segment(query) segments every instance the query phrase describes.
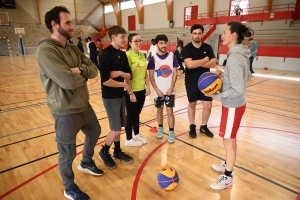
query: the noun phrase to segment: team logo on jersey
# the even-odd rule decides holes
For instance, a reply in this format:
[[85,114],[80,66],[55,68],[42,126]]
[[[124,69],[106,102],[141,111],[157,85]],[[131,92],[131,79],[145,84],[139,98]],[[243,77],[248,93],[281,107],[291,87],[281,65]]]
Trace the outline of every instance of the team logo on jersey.
[[172,72],[171,68],[167,65],[163,65],[157,70],[154,71],[157,73],[157,77],[161,77],[160,76],[164,78],[165,78],[169,77],[172,73]]

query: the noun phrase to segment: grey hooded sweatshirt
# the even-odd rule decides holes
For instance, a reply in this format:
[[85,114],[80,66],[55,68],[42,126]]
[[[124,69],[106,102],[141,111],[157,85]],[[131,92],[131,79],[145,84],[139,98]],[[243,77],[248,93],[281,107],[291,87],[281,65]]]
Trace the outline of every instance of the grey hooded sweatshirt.
[[250,51],[247,46],[241,44],[237,44],[232,47],[229,51],[227,55],[227,61],[223,76],[223,84],[220,93],[214,95],[214,99],[219,99],[224,107],[234,108],[243,106],[246,102],[246,84],[249,78],[249,65]]

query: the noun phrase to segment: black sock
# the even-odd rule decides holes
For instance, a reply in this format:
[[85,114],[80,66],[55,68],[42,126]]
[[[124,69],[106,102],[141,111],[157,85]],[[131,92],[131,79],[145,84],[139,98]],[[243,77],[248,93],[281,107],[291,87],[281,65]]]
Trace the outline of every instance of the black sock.
[[169,131],[173,131],[174,133],[174,128],[169,128]]
[[105,144],[102,149],[104,152],[104,153],[108,153],[108,152],[110,148],[110,146],[108,146],[105,142]]
[[232,177],[232,171],[227,171],[225,168],[225,175],[228,176]]
[[163,127],[163,124],[159,124],[159,127]]
[[120,143],[120,141],[114,141],[114,152],[121,152]]

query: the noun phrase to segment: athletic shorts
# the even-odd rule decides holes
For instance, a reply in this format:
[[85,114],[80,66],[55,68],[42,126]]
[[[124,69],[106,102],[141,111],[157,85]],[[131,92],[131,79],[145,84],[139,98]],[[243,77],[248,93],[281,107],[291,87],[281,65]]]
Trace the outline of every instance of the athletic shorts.
[[126,102],[125,96],[121,97],[123,98],[111,99],[102,99],[108,118],[110,126],[110,129],[114,131],[120,131],[121,129],[121,127],[125,127],[126,125],[126,114],[125,110]]
[[161,97],[154,98],[154,104],[156,108],[161,108],[164,104],[165,102],[167,108],[168,107],[175,107],[175,95],[163,95],[165,96]]
[[220,137],[225,138],[236,138],[237,133],[240,126],[240,123],[246,108],[246,103],[245,105],[240,107],[234,108],[229,108],[222,106],[222,110],[220,128],[219,133]]
[[189,103],[190,102],[194,102],[199,100],[204,101],[212,101],[212,98],[210,97],[205,96],[199,89],[197,85],[186,84],[185,87],[186,85],[186,90]]

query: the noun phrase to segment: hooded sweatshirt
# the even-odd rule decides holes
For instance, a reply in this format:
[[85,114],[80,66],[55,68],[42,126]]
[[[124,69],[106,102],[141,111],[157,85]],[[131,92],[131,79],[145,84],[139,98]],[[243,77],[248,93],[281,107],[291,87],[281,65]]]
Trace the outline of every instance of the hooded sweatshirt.
[[227,55],[227,61],[223,76],[223,84],[220,93],[214,95],[214,99],[219,99],[224,107],[234,108],[243,106],[246,102],[246,84],[249,78],[249,60],[251,53],[247,46],[241,44],[237,44],[232,47],[229,51]]
[[[89,94],[86,82],[90,79],[94,78],[98,75],[98,71],[95,65],[80,51],[78,47],[73,44],[68,43],[64,46],[57,41],[51,38],[43,39],[39,42],[36,54],[37,59],[40,70],[40,78],[44,89],[46,93],[47,104],[52,114],[61,115],[65,115],[77,113],[84,111],[87,108],[89,99]],[[86,65],[82,74],[73,73],[70,69],[82,66],[82,64]]]

